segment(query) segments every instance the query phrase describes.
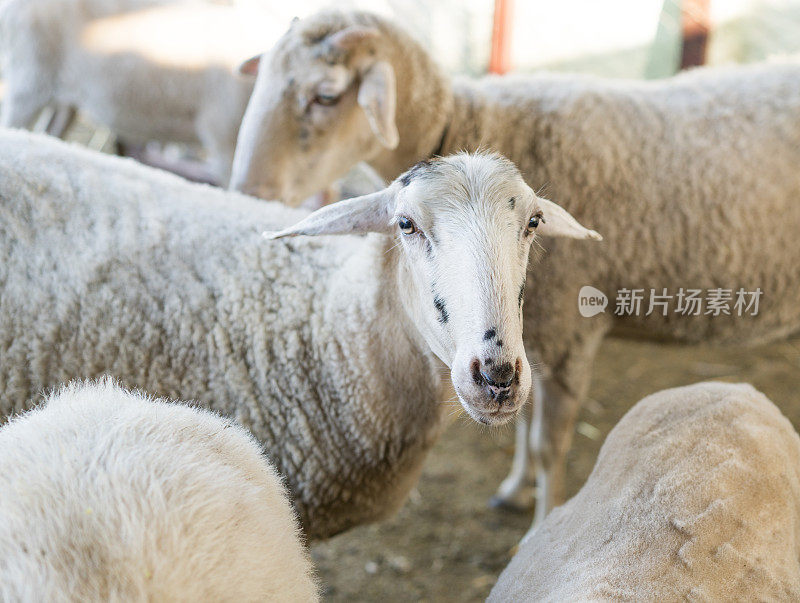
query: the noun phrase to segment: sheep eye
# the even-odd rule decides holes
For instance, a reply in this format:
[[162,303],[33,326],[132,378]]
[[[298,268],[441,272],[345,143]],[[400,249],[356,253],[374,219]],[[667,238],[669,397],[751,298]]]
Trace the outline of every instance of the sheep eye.
[[532,216],[529,221],[527,228],[528,233],[532,233],[538,226],[540,222],[544,222],[544,219],[541,213],[542,212],[538,212]]
[[404,235],[409,235],[413,234],[417,231],[416,227],[413,222],[409,219],[404,217],[400,217],[397,223],[400,230]]
[[338,102],[340,97],[336,95],[321,94],[317,94],[315,98],[315,102],[321,105],[326,106],[330,106],[334,105]]

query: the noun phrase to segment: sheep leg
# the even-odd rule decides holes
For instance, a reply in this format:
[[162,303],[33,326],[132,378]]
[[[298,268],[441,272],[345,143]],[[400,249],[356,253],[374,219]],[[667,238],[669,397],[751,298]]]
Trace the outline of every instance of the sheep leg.
[[74,108],[70,106],[60,106],[57,107],[53,116],[46,127],[46,133],[61,139],[73,122],[76,115],[76,112]]
[[520,512],[530,510],[534,503],[535,468],[532,462],[528,442],[532,410],[536,405],[537,400],[541,401],[541,393],[538,380],[534,379],[532,390],[528,400],[518,414],[516,426],[515,451],[510,472],[500,485],[495,495],[490,501],[490,506]]
[[200,112],[197,117],[195,125],[197,136],[201,146],[206,150],[207,160],[205,168],[218,186],[225,188],[229,186],[237,139],[237,134],[241,118],[233,121],[221,117],[220,113],[225,114],[226,107],[221,107],[212,106]]
[[529,444],[536,473],[536,504],[533,528],[540,524],[552,508],[564,501],[566,468],[565,457],[571,446],[575,423],[583,401],[588,393],[592,365],[597,349],[608,329],[602,324],[596,330],[579,334],[565,357],[552,370],[551,374],[541,381],[542,394],[534,405]]
[[551,509],[563,501],[565,474],[565,457],[572,440],[572,427],[580,407],[577,396],[570,395],[565,389],[550,381],[543,385],[544,394],[540,403],[534,407],[529,443],[536,475],[536,501],[533,527],[537,526],[547,515]]
[[207,140],[202,142],[208,153],[208,170],[211,177],[215,179],[218,186],[225,188],[229,186],[233,161],[234,149],[219,145]]

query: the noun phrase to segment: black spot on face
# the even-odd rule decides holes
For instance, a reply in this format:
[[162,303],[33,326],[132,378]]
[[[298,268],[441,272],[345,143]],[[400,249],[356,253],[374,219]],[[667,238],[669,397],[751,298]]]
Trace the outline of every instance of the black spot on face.
[[483,338],[484,341],[487,341],[495,337],[496,333],[495,329],[491,328],[493,329],[489,329],[484,333]]
[[503,341],[499,339],[496,341],[496,345],[499,347],[502,347],[503,345]]
[[487,366],[492,366],[494,361],[491,358],[485,358],[484,360],[484,364]]
[[514,197],[511,197],[509,200],[509,205],[512,210],[515,208],[515,204],[516,202]]
[[518,306],[521,308],[524,296],[525,284],[526,283],[523,283],[520,288],[519,294],[518,297]]
[[401,176],[400,181],[403,186],[408,186],[412,180],[423,171],[431,165],[431,160],[424,160],[419,162],[410,168],[406,173]]
[[434,305],[439,313],[439,317],[438,319],[440,323],[444,324],[448,322],[449,316],[445,303],[439,296],[434,296]]
[[432,259],[433,257],[433,248],[431,242],[426,237],[425,242],[425,248],[428,259]]

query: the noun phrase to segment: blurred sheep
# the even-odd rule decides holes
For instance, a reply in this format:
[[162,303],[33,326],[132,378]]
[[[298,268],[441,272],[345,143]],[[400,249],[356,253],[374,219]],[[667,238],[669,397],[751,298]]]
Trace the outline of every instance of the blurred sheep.
[[251,435],[230,421],[207,411],[128,392],[107,381],[94,384],[73,384],[49,396],[43,405],[16,417],[0,429],[0,601],[245,601],[306,602],[318,599],[310,558],[302,545],[296,517],[278,476]]

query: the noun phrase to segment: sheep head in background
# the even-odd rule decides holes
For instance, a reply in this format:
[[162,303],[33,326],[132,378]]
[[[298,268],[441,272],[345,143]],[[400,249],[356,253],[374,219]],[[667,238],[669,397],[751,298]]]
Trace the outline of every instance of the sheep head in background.
[[[397,146],[414,146],[405,153],[410,159],[392,177],[427,154],[435,145],[432,138],[424,152],[417,150],[418,145],[426,146],[427,140],[400,140],[397,118],[406,119],[405,115],[396,115],[396,106],[422,106],[413,113],[427,112],[424,122],[441,118],[443,126],[449,108],[420,102],[420,94],[444,97],[439,88],[448,84],[418,44],[395,27],[391,35],[409,38],[401,44],[386,44],[384,28],[391,26],[370,13],[324,12],[294,23],[269,53],[246,61],[239,69],[244,73],[258,75],[254,91],[242,122],[234,162],[230,188],[268,199],[277,199],[294,206],[343,175],[359,161],[374,160],[383,154],[394,155],[405,150]],[[417,81],[424,82],[423,91],[414,92],[408,82],[396,82],[395,63],[407,61],[408,70]],[[402,48],[419,49],[419,53],[403,53]],[[434,138],[441,135],[435,129],[429,134]]]
[[538,196],[526,185],[513,163],[496,154],[461,154],[418,164],[384,190],[324,207],[293,226],[278,232],[264,233],[268,238],[377,232],[397,236],[397,276],[402,306],[431,350],[451,369],[452,383],[462,405],[475,420],[485,424],[502,424],[514,416],[530,394],[531,374],[522,339],[522,304],[530,247],[536,234],[598,240],[601,235],[580,225],[565,210]]

